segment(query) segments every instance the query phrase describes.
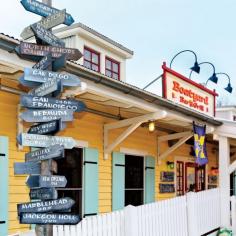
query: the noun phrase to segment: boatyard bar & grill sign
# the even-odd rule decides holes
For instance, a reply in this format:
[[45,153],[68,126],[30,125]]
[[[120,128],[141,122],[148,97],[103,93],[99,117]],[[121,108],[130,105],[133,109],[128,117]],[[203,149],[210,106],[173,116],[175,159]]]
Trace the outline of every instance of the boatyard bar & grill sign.
[[191,109],[198,112],[203,113],[206,115],[213,117],[215,116],[215,101],[218,94],[214,91],[212,91],[201,85],[189,79],[167,67],[165,63],[162,65],[163,71],[162,83],[163,91],[163,97],[173,102]]

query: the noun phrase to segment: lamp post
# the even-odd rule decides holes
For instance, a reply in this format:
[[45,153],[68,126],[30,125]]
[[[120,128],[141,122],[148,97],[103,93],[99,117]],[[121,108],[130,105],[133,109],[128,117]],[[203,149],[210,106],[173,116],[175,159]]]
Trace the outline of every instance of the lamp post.
[[175,55],[172,59],[170,63],[170,69],[171,67],[173,62],[176,57],[181,54],[187,52],[189,52],[193,54],[195,58],[195,62],[193,66],[193,67],[190,68],[191,70],[197,73],[200,73],[200,69],[199,65],[197,61],[197,56],[195,52],[191,50],[184,50],[180,52]]
[[[218,80],[218,76],[217,78],[215,71],[215,66],[210,62],[202,62],[198,64],[199,66],[204,64],[208,64],[212,66],[213,70],[213,74],[212,75],[208,80],[209,80],[217,84]],[[189,79],[191,79],[192,71],[191,71],[189,75]]]

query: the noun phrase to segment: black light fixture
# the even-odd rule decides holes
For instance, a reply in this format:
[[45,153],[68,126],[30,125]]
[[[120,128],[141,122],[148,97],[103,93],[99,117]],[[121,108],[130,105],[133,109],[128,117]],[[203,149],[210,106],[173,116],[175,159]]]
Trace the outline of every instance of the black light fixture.
[[197,73],[200,73],[200,67],[197,61],[197,56],[195,52],[191,50],[184,50],[180,52],[175,55],[172,59],[170,63],[170,69],[174,60],[178,55],[183,53],[186,52],[190,52],[194,55],[195,59],[195,63],[194,63],[193,67],[190,68],[191,70]]
[[232,93],[233,89],[231,85],[230,78],[228,74],[221,72],[216,74],[219,75],[225,75],[228,79],[229,82],[228,83],[227,87],[224,88],[227,92]]
[[[211,65],[213,69],[213,73],[211,77],[207,80],[208,83],[208,80],[209,80],[217,84],[218,80],[218,76],[217,78],[215,71],[215,66],[210,62],[202,62],[197,65],[199,66],[203,64],[207,64]],[[191,70],[189,77],[190,80],[191,78],[192,72]]]

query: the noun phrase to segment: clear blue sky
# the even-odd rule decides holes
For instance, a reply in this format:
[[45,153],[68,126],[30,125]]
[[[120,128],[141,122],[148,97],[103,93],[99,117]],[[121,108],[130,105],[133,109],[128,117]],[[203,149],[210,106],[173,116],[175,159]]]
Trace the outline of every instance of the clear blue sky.
[[[72,14],[76,22],[81,22],[133,50],[135,54],[133,58],[127,62],[127,82],[134,84],[141,88],[156,77],[162,73],[161,66],[163,61],[169,63],[172,57],[178,52],[185,49],[193,49],[197,54],[199,62],[206,61],[212,62],[216,68],[216,72],[225,72],[230,75],[232,84],[234,88],[234,93],[230,95],[222,88],[227,86],[227,78],[223,76],[219,76],[219,81],[218,85],[208,83],[209,88],[215,88],[220,93],[220,97],[226,101],[236,105],[236,83],[235,79],[236,75],[236,35],[235,24],[236,0],[200,0],[196,1],[192,0],[122,0],[118,1],[106,0],[95,1],[63,0],[58,1],[53,0],[53,5],[59,9],[66,8],[68,12]],[[38,16],[24,10],[20,3],[20,0],[10,0],[1,5],[0,13],[1,17],[0,26],[0,31],[18,38],[23,28],[35,21],[40,20]],[[177,57],[172,68],[187,76],[189,75],[189,68],[195,60],[191,54],[186,53]],[[207,65],[203,65],[201,69],[201,75],[193,74],[192,79],[197,82],[202,83],[211,75],[212,71],[211,67]],[[159,93],[161,84],[157,84],[149,88],[153,92]]]

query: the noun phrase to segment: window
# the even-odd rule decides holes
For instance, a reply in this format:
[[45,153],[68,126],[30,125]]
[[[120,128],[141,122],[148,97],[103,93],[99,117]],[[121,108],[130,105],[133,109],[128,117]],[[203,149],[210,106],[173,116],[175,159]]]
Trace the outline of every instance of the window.
[[144,165],[144,158],[139,156],[134,156],[126,155],[125,158],[125,206],[130,205],[137,206],[143,204],[143,200],[144,196],[143,197],[144,189],[144,175],[143,171]]
[[184,163],[179,161],[177,161],[176,169],[177,168],[176,175],[176,179],[177,189],[176,187],[177,192],[177,196],[185,195],[184,194]]
[[97,52],[89,48],[85,47],[84,50],[84,66],[95,71],[100,72],[100,54]]
[[105,64],[105,75],[114,79],[119,80],[120,80],[120,63],[110,58],[106,57]]
[[82,183],[83,177],[82,179],[83,173],[82,175],[83,165],[83,160],[82,149],[75,148],[70,150],[65,150],[65,154],[66,158],[61,159],[57,160],[58,166],[58,175],[62,175],[66,177],[67,180],[67,184],[65,188],[58,188],[58,198],[67,197],[68,197],[72,198],[75,202],[74,206],[72,207],[71,212],[72,213],[80,215],[81,218],[82,216]]

